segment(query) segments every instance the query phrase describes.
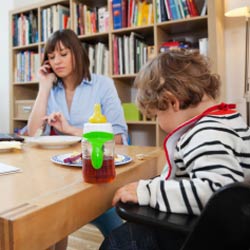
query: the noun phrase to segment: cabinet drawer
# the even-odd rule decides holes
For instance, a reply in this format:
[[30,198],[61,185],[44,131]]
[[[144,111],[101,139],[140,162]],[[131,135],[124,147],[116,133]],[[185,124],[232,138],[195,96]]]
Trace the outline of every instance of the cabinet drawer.
[[30,114],[35,101],[33,100],[18,100],[16,101],[15,102],[15,107],[14,116],[15,118],[24,119],[28,119],[28,118]]

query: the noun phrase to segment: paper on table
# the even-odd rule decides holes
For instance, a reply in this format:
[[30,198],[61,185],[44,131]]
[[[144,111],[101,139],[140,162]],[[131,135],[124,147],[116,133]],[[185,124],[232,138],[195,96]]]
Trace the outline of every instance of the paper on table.
[[0,163],[0,175],[15,173],[17,172],[21,172],[21,169],[13,166],[2,163]]

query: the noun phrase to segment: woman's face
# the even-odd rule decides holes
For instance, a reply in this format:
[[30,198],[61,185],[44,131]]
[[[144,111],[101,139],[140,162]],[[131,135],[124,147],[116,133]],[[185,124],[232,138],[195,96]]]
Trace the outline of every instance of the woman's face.
[[62,79],[66,78],[72,75],[73,73],[74,66],[73,63],[73,56],[71,51],[67,48],[60,42],[56,45],[56,46],[55,50],[51,53],[48,54],[48,59],[49,63],[51,66],[53,71],[56,75]]

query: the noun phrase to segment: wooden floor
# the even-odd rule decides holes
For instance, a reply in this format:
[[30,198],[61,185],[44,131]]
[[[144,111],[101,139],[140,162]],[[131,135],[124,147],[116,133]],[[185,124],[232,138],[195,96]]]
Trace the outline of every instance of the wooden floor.
[[90,224],[88,224],[86,225],[77,231],[70,235],[69,239],[68,240],[68,245],[67,250],[98,250],[100,245],[104,238],[103,237],[99,230],[94,226]]

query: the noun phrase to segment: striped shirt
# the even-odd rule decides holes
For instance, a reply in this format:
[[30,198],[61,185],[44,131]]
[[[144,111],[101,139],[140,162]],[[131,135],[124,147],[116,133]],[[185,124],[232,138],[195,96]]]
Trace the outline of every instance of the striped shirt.
[[176,213],[195,214],[199,214],[212,194],[221,187],[234,182],[244,181],[246,177],[250,176],[250,130],[239,113],[232,109],[231,105],[222,103],[211,108],[200,115],[188,121],[181,125],[167,136],[165,140],[164,145],[167,160],[167,164],[163,170],[161,175],[152,179],[139,181],[137,192],[140,205],[148,205],[159,210]]

